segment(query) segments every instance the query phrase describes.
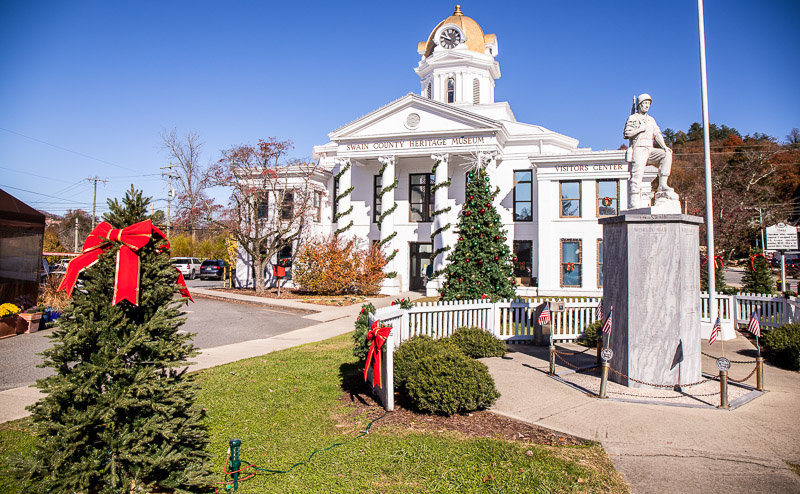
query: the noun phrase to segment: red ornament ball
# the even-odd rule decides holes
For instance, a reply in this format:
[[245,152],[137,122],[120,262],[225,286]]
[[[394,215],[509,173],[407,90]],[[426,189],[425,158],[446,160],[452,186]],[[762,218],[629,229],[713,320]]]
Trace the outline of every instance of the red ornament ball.
[[467,216],[470,216],[471,214],[470,210],[469,212],[468,210],[466,213]]
[[470,259],[465,259],[465,262],[470,262]]
[[459,237],[458,239],[459,241],[463,241],[463,237]]
[[475,197],[471,195],[470,195],[469,198],[469,200],[471,200]]
[[482,260],[478,260],[478,263],[481,264],[484,262]]
[[480,211],[482,213],[486,212],[484,211],[486,210],[482,208]]
[[500,237],[499,236],[495,236],[495,240],[499,240]]
[[499,259],[499,257],[495,256],[494,259],[496,261],[500,260]]
[[479,281],[476,283],[479,285],[481,285],[481,282]]
[[508,239],[505,237],[503,237],[504,242],[506,240]]
[[492,204],[488,203],[486,205],[487,208],[491,207],[491,205]]
[[458,282],[459,280],[459,282],[463,282],[463,278],[459,278]]
[[480,235],[478,236],[482,238],[483,236],[483,234],[478,234]]

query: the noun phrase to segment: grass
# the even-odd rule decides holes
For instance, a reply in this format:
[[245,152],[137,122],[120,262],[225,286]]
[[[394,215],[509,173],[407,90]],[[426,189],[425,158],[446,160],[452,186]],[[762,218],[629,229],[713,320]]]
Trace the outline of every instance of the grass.
[[[599,445],[552,447],[489,438],[467,439],[455,432],[411,432],[399,426],[377,428],[378,421],[370,434],[316,455],[310,462],[284,474],[261,474],[239,486],[242,493],[324,492],[329,493],[477,492],[627,492],[628,488]],[[384,413],[378,408],[366,415],[357,413],[355,407],[343,399],[342,381],[361,370],[350,353],[350,334],[202,371],[198,375],[203,389],[198,401],[207,408],[207,424],[211,438],[210,449],[223,480],[222,470],[229,438],[242,439],[241,457],[263,468],[285,470],[298,462],[306,461],[313,451],[355,438],[370,421]],[[9,454],[30,452],[36,442],[27,419],[0,425],[0,461],[4,463]],[[0,476],[0,492],[23,492],[6,478]]]

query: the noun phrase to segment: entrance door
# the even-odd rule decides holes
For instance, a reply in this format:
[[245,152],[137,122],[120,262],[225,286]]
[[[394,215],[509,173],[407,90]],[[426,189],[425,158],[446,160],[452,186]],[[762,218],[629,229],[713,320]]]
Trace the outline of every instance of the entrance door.
[[409,275],[410,283],[409,290],[425,290],[426,270],[431,262],[430,255],[432,252],[432,243],[410,243],[410,270]]

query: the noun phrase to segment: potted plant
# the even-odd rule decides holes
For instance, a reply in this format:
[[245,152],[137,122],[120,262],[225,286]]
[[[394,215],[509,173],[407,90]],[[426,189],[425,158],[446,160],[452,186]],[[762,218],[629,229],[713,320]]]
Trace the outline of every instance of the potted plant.
[[43,312],[39,310],[37,306],[32,306],[19,314],[19,316],[24,322],[24,333],[33,333],[39,331],[43,315]]
[[19,319],[18,315],[20,312],[20,308],[13,304],[9,303],[0,304],[0,337],[17,334],[17,328]]
[[53,321],[58,318],[66,306],[68,300],[66,291],[58,291],[62,276],[56,275],[52,275],[47,277],[45,281],[40,288],[40,294],[38,300],[38,307],[43,308],[43,321],[48,322]]

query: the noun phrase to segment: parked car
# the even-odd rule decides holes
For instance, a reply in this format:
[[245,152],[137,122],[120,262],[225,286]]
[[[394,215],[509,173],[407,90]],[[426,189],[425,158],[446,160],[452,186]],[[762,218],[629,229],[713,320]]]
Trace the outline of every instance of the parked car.
[[229,265],[226,261],[219,259],[215,260],[207,260],[202,263],[200,270],[200,276],[202,280],[213,279],[221,280],[230,275],[229,274],[228,269]]
[[171,259],[171,263],[188,279],[195,279],[200,273],[200,268],[201,266],[200,262],[197,258],[189,257],[176,257]]
[[[784,252],[785,264],[786,269],[793,269],[800,268],[800,252],[795,251]],[[776,254],[770,261],[773,268],[780,268],[781,264],[781,259],[780,254]]]

